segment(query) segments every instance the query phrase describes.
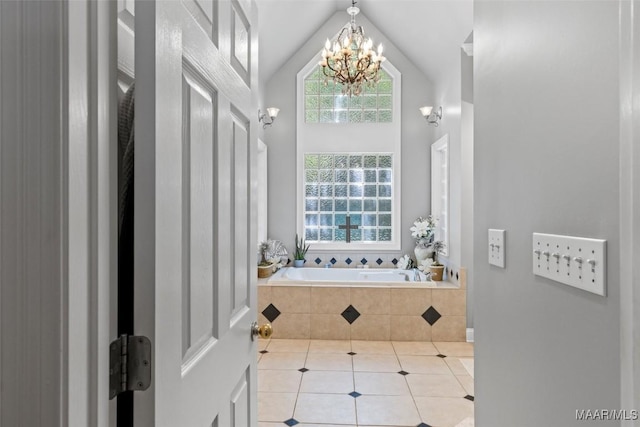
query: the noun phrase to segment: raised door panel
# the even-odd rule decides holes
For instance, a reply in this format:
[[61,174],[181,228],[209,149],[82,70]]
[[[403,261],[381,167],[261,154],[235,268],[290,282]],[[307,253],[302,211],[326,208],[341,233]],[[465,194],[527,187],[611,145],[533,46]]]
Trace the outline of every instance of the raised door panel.
[[233,214],[233,255],[234,253],[232,288],[232,314],[235,315],[248,307],[249,287],[251,280],[246,263],[234,262],[238,260],[245,260],[250,258],[249,252],[249,242],[251,242],[248,206],[249,206],[250,164],[250,144],[247,119],[234,111],[232,115],[232,180],[234,187],[232,200]]
[[250,46],[251,36],[251,28],[243,4],[237,1],[231,0],[231,35],[231,63],[234,68],[247,84],[250,84],[250,78],[251,50]]
[[117,7],[117,40],[118,84],[120,89],[124,93],[132,82],[135,75],[135,2],[132,0],[119,0]]
[[193,18],[217,47],[218,44],[218,6],[219,2],[214,0],[183,0],[184,6],[189,12]]
[[208,88],[203,78],[187,68],[183,73],[183,119],[182,196],[183,276],[182,280],[183,294],[182,316],[183,320],[183,356],[186,361],[201,349],[212,343],[216,329],[214,323],[213,257],[213,183],[214,108],[215,92]]

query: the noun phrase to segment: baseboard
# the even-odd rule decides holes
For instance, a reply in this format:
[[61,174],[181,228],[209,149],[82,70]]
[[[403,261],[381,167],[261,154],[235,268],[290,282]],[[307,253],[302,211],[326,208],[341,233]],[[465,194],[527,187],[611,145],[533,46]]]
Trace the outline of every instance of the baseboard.
[[469,342],[474,342],[474,329],[472,328],[467,328],[466,331],[466,341]]

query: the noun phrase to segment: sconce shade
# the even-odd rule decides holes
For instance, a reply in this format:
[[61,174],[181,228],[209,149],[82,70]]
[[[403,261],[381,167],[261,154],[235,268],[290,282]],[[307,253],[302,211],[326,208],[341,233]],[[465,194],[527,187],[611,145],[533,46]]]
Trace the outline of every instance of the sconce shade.
[[438,107],[436,111],[433,111],[434,107],[430,106],[424,106],[419,108],[421,113],[425,119],[428,123],[437,126],[439,125],[439,120],[442,119],[442,106]]
[[433,107],[431,106],[422,106],[424,107],[420,107],[421,114],[425,117],[429,116],[431,113],[433,109]]
[[[272,107],[268,107],[267,109],[267,113],[262,113],[259,109],[258,114],[259,122],[263,122],[263,128],[266,129],[267,127],[272,125],[276,118],[279,112],[279,108]],[[269,119],[271,121],[266,121]]]
[[280,110],[279,108],[271,107],[267,108],[267,110],[268,116],[272,119],[275,119],[277,116]]

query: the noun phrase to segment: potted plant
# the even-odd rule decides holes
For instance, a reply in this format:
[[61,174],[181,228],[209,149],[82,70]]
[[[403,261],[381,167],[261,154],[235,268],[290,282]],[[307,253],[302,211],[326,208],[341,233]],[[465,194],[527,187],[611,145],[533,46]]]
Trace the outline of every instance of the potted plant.
[[273,263],[266,259],[266,255],[270,245],[269,241],[264,241],[260,243],[260,247],[261,259],[258,265],[258,278],[266,278],[270,276],[273,272]]
[[304,238],[299,238],[298,234],[296,234],[296,238],[295,247],[296,245],[294,256],[294,267],[302,267],[305,261],[305,257],[310,245],[306,244]]
[[434,241],[431,245],[433,252],[433,263],[430,268],[432,275],[432,280],[437,281],[443,281],[443,273],[444,267],[438,260],[438,256],[440,252],[445,248],[445,243],[441,241]]

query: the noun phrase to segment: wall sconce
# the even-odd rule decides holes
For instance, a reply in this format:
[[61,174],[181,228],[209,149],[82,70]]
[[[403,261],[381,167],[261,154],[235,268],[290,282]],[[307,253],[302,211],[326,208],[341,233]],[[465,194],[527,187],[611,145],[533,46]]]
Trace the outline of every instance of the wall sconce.
[[435,112],[432,106],[424,106],[420,108],[421,113],[429,124],[433,124],[438,127],[439,122],[442,118],[442,109],[441,105]]
[[[279,108],[270,107],[268,108],[267,109],[267,113],[261,113],[260,109],[259,111],[259,122],[263,122],[263,129],[266,129],[267,126],[271,126],[275,120],[279,112]],[[269,122],[266,121],[268,115],[269,119],[270,118]]]

